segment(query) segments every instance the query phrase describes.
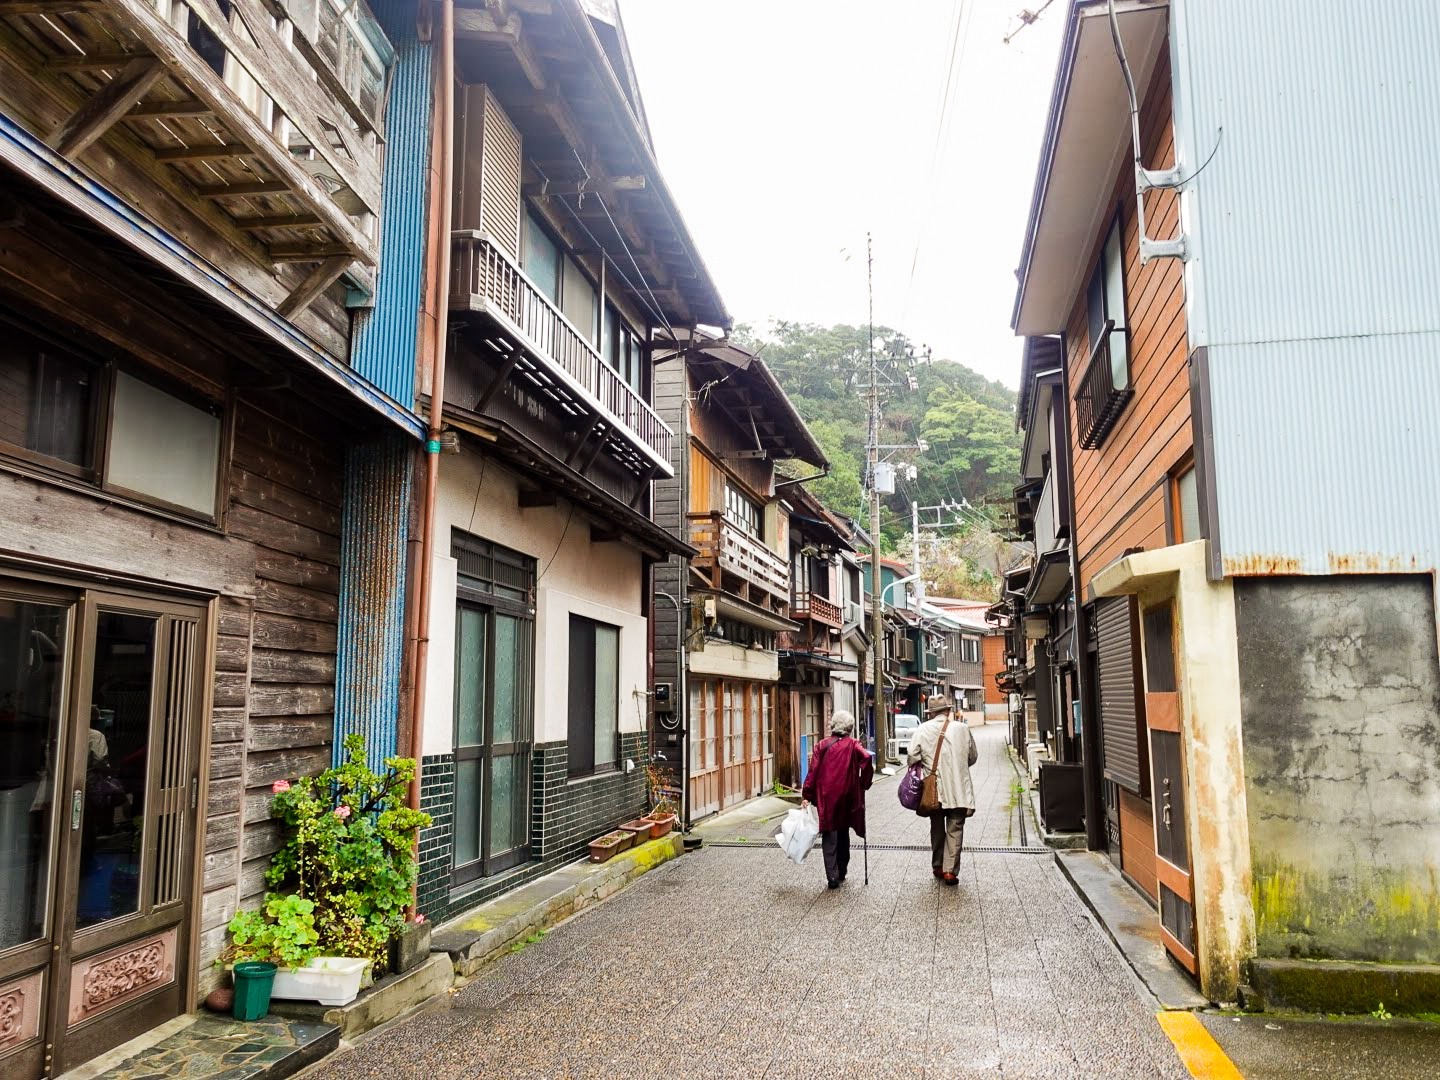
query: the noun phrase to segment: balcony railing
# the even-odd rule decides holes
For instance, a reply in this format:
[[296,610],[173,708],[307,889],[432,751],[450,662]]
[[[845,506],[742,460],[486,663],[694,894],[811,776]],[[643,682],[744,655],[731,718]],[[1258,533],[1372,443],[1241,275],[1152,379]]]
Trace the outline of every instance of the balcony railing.
[[[1128,342],[1125,330],[1116,328],[1113,321],[1107,321],[1098,335],[1085,370],[1074,395],[1080,444],[1083,449],[1094,449],[1101,445],[1133,394],[1129,376]],[[1123,355],[1117,355],[1112,346],[1112,338],[1120,336],[1123,346]]]
[[838,629],[843,625],[842,608],[829,599],[810,592],[796,593],[791,606],[792,618],[801,619],[807,618],[815,622]]
[[645,400],[606,363],[591,342],[570,323],[551,300],[523,273],[511,256],[483,232],[469,230],[453,233],[452,307],[486,313],[499,320],[520,345],[558,377],[562,385],[550,391],[553,395],[567,393],[611,424],[624,430],[658,469],[669,475],[672,432]]
[[76,158],[117,123],[161,165],[182,175],[191,191],[232,218],[236,228],[259,243],[274,263],[330,260],[336,276],[351,257],[372,264],[377,260],[372,217],[380,212],[384,93],[391,49],[363,1],[309,0],[74,0],[68,3],[0,4],[4,33],[23,40],[38,57],[34,67],[53,82],[58,101],[78,103],[47,139],[60,154]]
[[726,518],[722,512],[692,513],[687,515],[690,525],[690,542],[701,551],[696,562],[714,572],[713,584],[722,587],[719,570],[736,575],[782,601],[787,600],[790,592],[790,564],[758,539],[749,535]]

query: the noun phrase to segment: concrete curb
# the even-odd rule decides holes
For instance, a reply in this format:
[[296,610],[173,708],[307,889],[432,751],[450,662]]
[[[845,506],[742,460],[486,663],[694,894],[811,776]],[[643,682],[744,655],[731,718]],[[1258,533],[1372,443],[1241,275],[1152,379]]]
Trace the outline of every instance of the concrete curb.
[[468,979],[487,963],[509,951],[515,943],[615,894],[643,874],[684,853],[683,834],[674,833],[648,842],[601,865],[585,862],[568,865],[519,889],[481,905],[437,928],[432,939],[432,950],[448,953],[456,978]]
[[1093,916],[1140,983],[1162,1008],[1173,1010],[1194,1010],[1212,1005],[1170,961],[1158,936],[1158,917],[1119,875],[1107,869],[1090,884],[1098,887],[1098,892],[1081,881],[1081,865],[1075,860],[1089,860],[1092,853],[1087,851],[1065,852],[1057,850],[1051,855],[1058,869]]

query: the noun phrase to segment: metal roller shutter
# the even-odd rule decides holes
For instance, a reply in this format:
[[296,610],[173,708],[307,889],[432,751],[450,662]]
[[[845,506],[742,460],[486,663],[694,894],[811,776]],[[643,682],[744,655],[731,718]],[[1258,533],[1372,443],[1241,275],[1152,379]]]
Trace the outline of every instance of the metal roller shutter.
[[1095,631],[1098,650],[1100,716],[1105,777],[1137,795],[1148,794],[1148,757],[1144,735],[1144,720],[1140,665],[1137,647],[1136,616],[1132,597],[1104,599],[1095,606]]

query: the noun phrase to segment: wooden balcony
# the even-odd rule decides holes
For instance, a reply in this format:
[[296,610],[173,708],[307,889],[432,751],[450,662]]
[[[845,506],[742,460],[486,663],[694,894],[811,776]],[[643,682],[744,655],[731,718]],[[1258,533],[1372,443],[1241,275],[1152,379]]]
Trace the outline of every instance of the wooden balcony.
[[841,607],[829,599],[810,592],[796,593],[791,606],[791,616],[797,620],[805,619],[840,630],[843,625],[843,615]]
[[485,335],[484,344],[494,353],[502,378],[523,378],[529,390],[579,423],[606,427],[612,446],[617,438],[630,448],[628,464],[635,472],[673,476],[670,457],[673,433],[641,395],[604,361],[595,346],[567,320],[555,304],[525,275],[511,256],[483,232],[468,230],[454,233],[451,284],[451,311],[487,315],[503,333]]
[[700,550],[700,555],[691,563],[704,572],[715,588],[726,588],[722,575],[732,574],[751,587],[760,590],[774,602],[785,603],[790,595],[790,563],[724,517],[723,511],[710,512],[687,514],[690,526],[690,543]]
[[373,266],[377,252],[372,218],[380,209],[384,90],[391,48],[361,0],[123,0],[51,0],[35,4],[0,0],[0,79],[14,80],[27,71],[62,108],[58,125],[37,119],[41,135],[60,155],[79,160],[95,142],[119,130],[115,145],[149,160],[143,167],[199,204],[214,208],[233,239],[270,264],[290,262],[320,264],[279,308],[286,315],[304,306],[355,262]]

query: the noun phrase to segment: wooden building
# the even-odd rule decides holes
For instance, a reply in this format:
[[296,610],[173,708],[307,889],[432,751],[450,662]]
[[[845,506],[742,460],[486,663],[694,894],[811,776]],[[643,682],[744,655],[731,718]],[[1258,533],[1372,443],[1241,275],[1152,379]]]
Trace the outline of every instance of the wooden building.
[[[1037,462],[1027,453],[1020,509],[1037,547],[1033,568],[1006,595],[1030,645],[1038,726],[1060,754],[1079,751],[1087,773],[1085,822],[1091,847],[1107,849],[1128,880],[1153,902],[1166,949],[1214,1001],[1233,998],[1247,972],[1264,997],[1269,971],[1307,961],[1359,960],[1423,982],[1440,949],[1433,903],[1440,777],[1434,526],[1403,509],[1436,472],[1440,448],[1413,403],[1433,396],[1438,321],[1428,285],[1436,277],[1436,221],[1354,215],[1355,192],[1384,189],[1389,166],[1362,147],[1402,141],[1433,112],[1433,94],[1393,95],[1391,87],[1426,77],[1440,14],[1426,6],[1298,20],[1234,1],[1071,2],[1022,256],[1012,325],[1027,341],[1021,412],[1028,448],[1049,444]],[[1346,976],[1342,966],[1317,962],[1302,976],[1310,993]],[[1280,167],[1297,179],[1282,191],[1269,182]]]
[[789,507],[791,580],[790,616],[799,629],[779,634],[780,679],[778,717],[775,740],[776,779],[795,788],[801,785],[813,746],[827,734],[831,712],[842,707],[854,712],[853,701],[842,705],[836,700],[835,675],[858,675],[857,659],[846,659],[843,638],[846,621],[842,553],[854,553],[844,529],[799,482],[785,484],[785,500]]
[[653,342],[697,323],[725,326],[729,319],[659,173],[620,22],[600,6],[565,0],[504,15],[491,6],[462,5],[455,12],[455,152],[450,187],[451,246],[444,421],[457,437],[457,452],[441,458],[423,732],[422,802],[437,821],[422,837],[421,909],[441,918],[575,859],[590,840],[644,811],[649,743],[651,565],[696,549],[651,519],[653,481],[672,475],[676,435],[654,406]]
[[388,392],[355,361],[355,306],[374,304],[390,41],[364,5],[317,3],[295,21],[258,1],[0,4],[0,759],[0,1003],[0,1074],[19,1079],[60,1073],[193,1007],[211,985],[229,917],[263,893],[263,872],[280,837],[269,815],[270,785],[331,764],[337,691],[376,675],[363,650],[344,661],[346,610],[367,605],[341,539],[354,508],[346,481],[353,458],[375,447],[397,447],[401,473],[422,429],[405,396],[413,374],[413,346]]
[[[656,596],[666,595],[683,614],[672,634],[656,610],[655,678],[670,688],[674,708],[655,707],[656,746],[677,779],[683,772],[686,816],[692,821],[760,793],[776,780],[776,688],[780,675],[777,635],[802,629],[791,617],[792,569],[789,511],[776,462],[791,460],[823,468],[826,458],[769,369],[755,354],[726,341],[695,333],[656,358],[657,402],[664,420],[676,430],[674,476],[657,482],[655,520],[695,548],[694,557],[654,568]],[[817,694],[806,695],[812,711],[821,707]]]

